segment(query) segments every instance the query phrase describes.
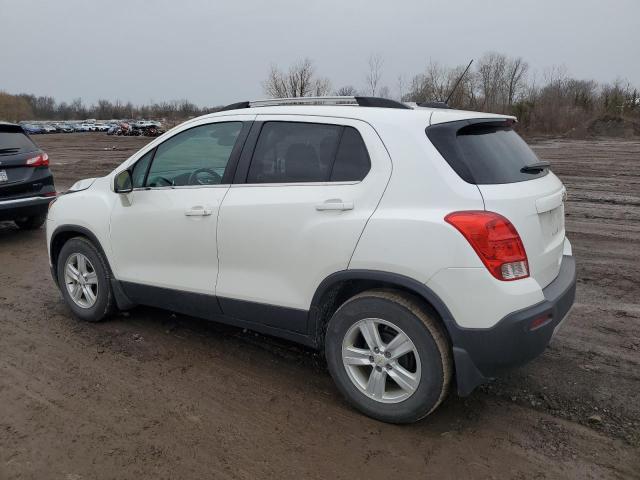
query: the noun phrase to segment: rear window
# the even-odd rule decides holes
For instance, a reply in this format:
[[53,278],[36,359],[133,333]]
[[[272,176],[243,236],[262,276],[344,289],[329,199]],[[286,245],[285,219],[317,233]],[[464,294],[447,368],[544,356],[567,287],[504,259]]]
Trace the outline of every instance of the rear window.
[[522,171],[524,167],[538,163],[539,159],[522,138],[511,128],[510,123],[485,121],[477,122],[461,121],[433,125],[426,129],[427,136],[449,164],[463,180],[473,184],[499,184],[520,182],[538,178],[547,174],[549,169]]
[[17,127],[0,127],[0,155],[5,155],[30,152],[38,150],[38,148],[32,140],[28,136],[24,134],[21,128]]

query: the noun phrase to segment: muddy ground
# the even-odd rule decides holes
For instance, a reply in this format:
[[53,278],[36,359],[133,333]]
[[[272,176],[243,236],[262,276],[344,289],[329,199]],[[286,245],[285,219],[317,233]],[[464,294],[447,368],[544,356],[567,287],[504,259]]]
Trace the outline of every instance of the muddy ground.
[[[321,357],[313,352],[279,340],[154,309],[139,308],[101,324],[85,324],[71,317],[49,277],[44,230],[22,233],[8,223],[0,224],[0,479],[67,479],[318,478],[640,478],[640,153],[640,141],[606,140],[585,141],[543,140],[534,145],[541,158],[549,160],[568,188],[567,227],[578,263],[579,283],[575,308],[548,350],[539,359],[463,399],[451,395],[433,415],[413,426],[394,426],[376,422],[352,410],[335,390]],[[103,134],[71,134],[36,137],[50,155],[59,190],[70,186],[76,179],[106,174],[149,139],[109,137]]]

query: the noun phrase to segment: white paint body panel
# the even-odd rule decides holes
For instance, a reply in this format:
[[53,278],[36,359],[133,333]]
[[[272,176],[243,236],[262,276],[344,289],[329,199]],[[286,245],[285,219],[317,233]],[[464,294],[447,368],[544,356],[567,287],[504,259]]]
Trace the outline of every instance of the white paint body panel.
[[[216,239],[217,216],[220,205],[229,187],[230,186],[161,188],[146,190],[140,189],[119,197],[114,203],[111,215],[110,240],[113,252],[110,263],[119,280],[198,293],[214,294],[218,267]],[[206,216],[186,216],[187,210],[200,206],[212,213]]]
[[[298,121],[347,125],[358,129],[367,147],[372,164],[371,171],[362,182],[354,182],[232,185],[221,208],[218,236],[220,274],[216,292],[218,296],[308,310],[316,289],[322,280],[334,272],[346,269],[357,242],[369,218],[375,209],[391,175],[391,163],[386,150],[373,128],[362,121],[309,116],[259,115],[256,120]],[[319,210],[328,201],[353,204],[353,209],[341,211]]]
[[546,287],[558,274],[562,258],[565,238],[563,194],[564,188],[561,181],[550,171],[546,176],[529,181],[499,185],[479,185],[487,210],[499,213],[507,218],[515,227],[522,239],[528,258],[530,274],[539,284],[541,288]]

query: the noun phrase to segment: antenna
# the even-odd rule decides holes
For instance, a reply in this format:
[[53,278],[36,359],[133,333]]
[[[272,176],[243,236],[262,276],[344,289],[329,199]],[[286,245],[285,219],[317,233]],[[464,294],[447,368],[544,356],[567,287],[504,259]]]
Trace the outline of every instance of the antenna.
[[447,104],[463,78],[469,69],[473,61],[473,58],[469,63],[464,71],[458,79],[448,96],[444,103]]

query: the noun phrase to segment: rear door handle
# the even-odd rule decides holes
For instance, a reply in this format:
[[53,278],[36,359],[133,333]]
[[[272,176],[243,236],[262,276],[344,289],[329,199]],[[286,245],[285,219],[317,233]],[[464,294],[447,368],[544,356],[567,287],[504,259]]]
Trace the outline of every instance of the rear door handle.
[[197,205],[185,210],[184,214],[187,216],[208,216],[212,214],[213,213],[213,209],[209,207],[200,205]]
[[332,199],[316,205],[316,210],[321,211],[343,211],[350,210],[354,209],[354,201],[343,201],[339,199]]

